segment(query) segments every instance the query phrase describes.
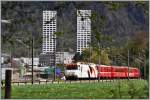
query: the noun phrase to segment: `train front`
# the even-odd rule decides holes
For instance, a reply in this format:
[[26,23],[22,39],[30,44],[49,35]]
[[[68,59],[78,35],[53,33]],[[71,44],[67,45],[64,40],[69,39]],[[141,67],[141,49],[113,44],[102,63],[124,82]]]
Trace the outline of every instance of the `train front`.
[[79,70],[78,72],[78,67],[76,63],[73,63],[65,65],[65,73],[66,79],[77,79],[78,78]]

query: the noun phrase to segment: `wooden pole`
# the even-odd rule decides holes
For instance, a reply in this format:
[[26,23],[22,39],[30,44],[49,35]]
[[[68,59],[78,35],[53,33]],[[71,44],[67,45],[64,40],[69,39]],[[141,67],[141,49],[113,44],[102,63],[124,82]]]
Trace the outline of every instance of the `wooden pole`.
[[5,83],[6,81],[5,88],[5,99],[10,99],[11,97],[11,82],[12,74],[12,70],[6,70],[5,77]]

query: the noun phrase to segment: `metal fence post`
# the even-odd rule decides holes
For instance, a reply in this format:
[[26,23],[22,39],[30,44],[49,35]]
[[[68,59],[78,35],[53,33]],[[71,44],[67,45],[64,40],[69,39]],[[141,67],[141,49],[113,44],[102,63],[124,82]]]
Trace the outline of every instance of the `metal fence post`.
[[5,99],[10,99],[11,97],[11,80],[12,74],[12,70],[6,70],[5,77],[5,83],[6,81],[5,86]]

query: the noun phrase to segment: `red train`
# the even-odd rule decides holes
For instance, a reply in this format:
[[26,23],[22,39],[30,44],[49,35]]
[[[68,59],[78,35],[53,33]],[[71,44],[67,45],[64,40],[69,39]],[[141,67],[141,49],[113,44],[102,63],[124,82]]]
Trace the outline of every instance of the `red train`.
[[128,78],[129,75],[129,78],[139,78],[140,76],[140,70],[138,68],[123,66],[113,66],[101,65],[97,65],[93,63],[89,63],[79,62],[78,63],[74,63],[66,65],[66,69],[65,72],[66,78],[72,78],[70,77],[77,78],[111,78],[109,79],[118,78]]
[[[140,70],[137,68],[130,67],[128,68],[127,66],[113,66],[99,65],[101,66],[97,66],[98,70],[99,74],[98,72],[98,77],[107,78],[128,78],[128,76],[131,78],[139,78],[140,76]],[[129,72],[128,71],[129,68]]]

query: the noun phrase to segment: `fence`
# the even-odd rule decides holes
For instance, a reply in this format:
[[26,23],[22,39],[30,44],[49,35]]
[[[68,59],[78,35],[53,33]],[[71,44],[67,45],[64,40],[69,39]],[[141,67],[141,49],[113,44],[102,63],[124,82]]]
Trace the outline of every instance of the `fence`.
[[[74,83],[87,83],[100,82],[110,82],[123,81],[128,79],[103,79],[99,80],[95,79],[96,80],[65,80],[67,81],[59,80],[55,81],[51,80],[44,80],[34,81],[33,84],[36,84],[34,85],[39,84],[39,85],[42,84],[56,84],[67,83],[71,83],[69,84]],[[17,86],[22,85],[32,85],[32,82],[33,81],[12,81],[12,85],[19,85]],[[134,80],[136,79],[131,79]]]

